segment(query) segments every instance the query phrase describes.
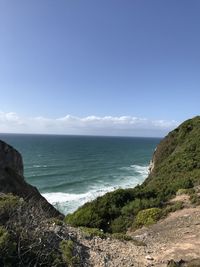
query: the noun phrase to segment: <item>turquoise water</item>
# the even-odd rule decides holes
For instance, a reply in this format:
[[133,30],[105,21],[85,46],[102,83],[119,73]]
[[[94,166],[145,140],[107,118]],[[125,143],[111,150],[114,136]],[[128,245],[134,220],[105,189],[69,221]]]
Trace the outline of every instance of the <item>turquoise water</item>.
[[148,171],[148,165],[154,150],[160,139],[156,138],[141,138],[119,137],[102,137],[80,136],[33,135],[23,135],[1,134],[0,139],[5,141],[12,145],[22,154],[24,162],[26,180],[33,185],[36,186],[46,199],[65,214],[73,211],[86,202],[91,200],[100,195],[120,187],[123,188],[133,187],[141,182],[147,177]]

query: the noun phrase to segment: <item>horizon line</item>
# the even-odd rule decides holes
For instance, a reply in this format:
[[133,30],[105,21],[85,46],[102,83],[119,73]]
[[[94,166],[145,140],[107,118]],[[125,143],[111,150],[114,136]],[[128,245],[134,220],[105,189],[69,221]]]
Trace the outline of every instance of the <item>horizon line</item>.
[[119,138],[117,137],[124,138],[147,138],[158,139],[162,139],[166,136],[159,136],[161,137],[155,136],[139,136],[121,135],[105,135],[81,134],[63,134],[43,133],[13,133],[5,132],[0,132],[0,135],[32,135],[53,136],[63,136],[80,137],[104,137]]

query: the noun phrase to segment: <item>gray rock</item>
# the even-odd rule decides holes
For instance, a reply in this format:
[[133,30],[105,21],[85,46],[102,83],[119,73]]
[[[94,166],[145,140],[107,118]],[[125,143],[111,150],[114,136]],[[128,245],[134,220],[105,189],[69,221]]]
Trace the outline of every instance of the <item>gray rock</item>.
[[39,192],[37,188],[27,183],[24,178],[23,172],[24,172],[22,156],[21,157],[20,153],[11,146],[0,140],[0,192],[7,194],[7,193],[11,193],[18,196],[22,197],[26,200],[30,200],[35,201],[37,206],[42,208],[47,217],[56,217],[58,216],[62,218],[64,216],[60,212],[55,209]]

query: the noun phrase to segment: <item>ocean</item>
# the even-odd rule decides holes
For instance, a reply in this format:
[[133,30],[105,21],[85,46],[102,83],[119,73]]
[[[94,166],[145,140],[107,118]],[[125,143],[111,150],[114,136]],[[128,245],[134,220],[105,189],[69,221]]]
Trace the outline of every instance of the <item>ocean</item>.
[[0,134],[0,139],[15,147],[22,155],[24,164],[25,179],[31,184],[37,187],[43,196],[52,204],[64,214],[71,213],[84,203],[115,189],[120,188],[130,188],[142,183],[148,174],[148,166],[153,153],[160,140],[159,138],[114,137],[80,136],[42,135],[8,134]]

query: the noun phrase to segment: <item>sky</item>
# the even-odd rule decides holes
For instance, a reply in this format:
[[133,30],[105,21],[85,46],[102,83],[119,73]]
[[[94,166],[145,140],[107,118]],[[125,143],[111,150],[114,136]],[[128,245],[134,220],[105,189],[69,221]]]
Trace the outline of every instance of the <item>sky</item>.
[[0,132],[70,134],[120,135],[137,136],[163,136],[169,131],[185,120],[199,114],[200,88],[200,0],[194,0],[92,0],[0,0]]

